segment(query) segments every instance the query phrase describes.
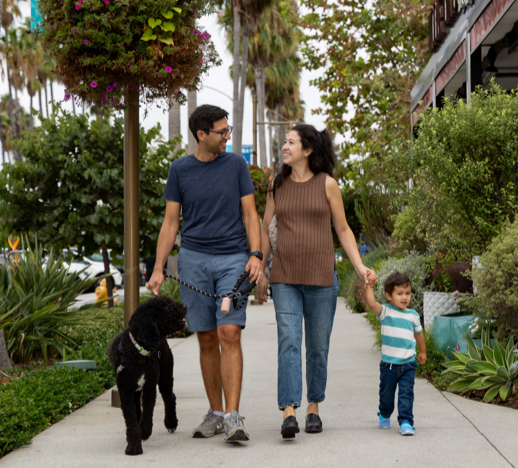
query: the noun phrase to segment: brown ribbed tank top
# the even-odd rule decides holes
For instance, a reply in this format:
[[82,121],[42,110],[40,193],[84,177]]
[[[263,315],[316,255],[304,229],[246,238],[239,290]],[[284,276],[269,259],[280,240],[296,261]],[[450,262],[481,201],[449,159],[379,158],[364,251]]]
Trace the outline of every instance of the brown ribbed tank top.
[[275,198],[275,209],[277,217],[277,244],[275,254],[273,258],[270,279],[270,283],[299,284],[332,287],[334,271],[334,248],[331,227],[331,211],[325,189],[326,173],[318,173],[306,182],[299,183],[292,181],[290,177],[285,178],[282,186],[276,189]]

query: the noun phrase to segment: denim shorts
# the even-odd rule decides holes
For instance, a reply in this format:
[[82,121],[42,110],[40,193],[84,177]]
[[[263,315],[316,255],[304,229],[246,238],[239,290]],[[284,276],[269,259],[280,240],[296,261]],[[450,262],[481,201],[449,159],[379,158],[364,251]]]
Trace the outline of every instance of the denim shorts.
[[[231,254],[209,254],[193,251],[182,247],[179,252],[177,265],[179,277],[182,281],[210,294],[220,295],[230,292],[241,274],[244,270],[249,258],[246,252]],[[221,309],[222,299],[217,299],[203,295],[180,284],[180,295],[182,302],[187,308],[186,320],[190,331],[199,332],[214,330],[220,325],[227,324],[233,324],[245,328],[247,303],[237,311],[231,303],[229,314],[222,314]],[[239,289],[245,288],[249,283],[248,278]]]

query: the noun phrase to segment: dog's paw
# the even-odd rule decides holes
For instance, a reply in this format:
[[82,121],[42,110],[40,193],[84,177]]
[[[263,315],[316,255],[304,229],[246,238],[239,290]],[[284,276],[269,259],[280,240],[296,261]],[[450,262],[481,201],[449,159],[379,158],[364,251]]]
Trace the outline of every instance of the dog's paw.
[[142,446],[141,445],[135,446],[128,444],[127,448],[126,446],[125,454],[128,455],[133,456],[143,454]]
[[168,432],[170,433],[174,433],[176,430],[176,428],[167,428]]
[[141,428],[141,439],[144,440],[144,441],[149,439],[152,433],[152,428]]

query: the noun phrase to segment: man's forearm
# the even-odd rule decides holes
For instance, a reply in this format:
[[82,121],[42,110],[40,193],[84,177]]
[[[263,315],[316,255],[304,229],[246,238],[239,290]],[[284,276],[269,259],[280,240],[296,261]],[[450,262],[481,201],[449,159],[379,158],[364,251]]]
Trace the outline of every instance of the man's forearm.
[[156,259],[155,264],[154,271],[162,272],[167,259],[170,253],[174,246],[179,226],[179,223],[166,224],[165,222],[162,226],[159,236],[157,246]]
[[261,242],[260,225],[258,216],[256,214],[247,217],[244,219],[246,232],[250,246],[251,251],[261,251]]

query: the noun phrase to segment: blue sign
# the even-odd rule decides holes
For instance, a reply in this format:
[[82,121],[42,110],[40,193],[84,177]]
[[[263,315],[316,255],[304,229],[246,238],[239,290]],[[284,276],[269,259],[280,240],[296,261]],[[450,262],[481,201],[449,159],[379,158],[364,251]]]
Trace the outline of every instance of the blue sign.
[[37,0],[31,0],[31,22],[30,27],[32,32],[38,29],[39,24],[43,19],[40,12],[39,12]]
[[[249,165],[252,163],[253,155],[253,145],[242,145],[242,154]],[[232,152],[232,145],[227,145],[226,150],[228,152]]]

